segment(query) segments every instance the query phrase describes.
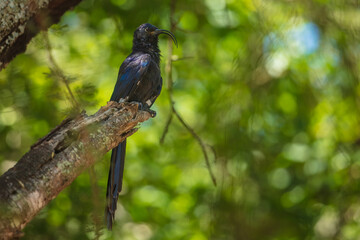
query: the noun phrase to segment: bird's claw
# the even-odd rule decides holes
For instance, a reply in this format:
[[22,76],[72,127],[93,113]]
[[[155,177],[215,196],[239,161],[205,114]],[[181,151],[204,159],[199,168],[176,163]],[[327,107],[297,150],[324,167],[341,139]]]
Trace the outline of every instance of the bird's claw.
[[128,96],[124,98],[120,98],[120,100],[118,102],[120,103],[127,102],[129,98],[129,96]]
[[148,112],[149,112],[152,118],[154,118],[156,115],[157,114],[156,111],[152,110],[148,108],[149,109],[143,109]]
[[133,104],[137,105],[139,110],[143,110],[143,104],[140,102],[132,101],[131,104]]
[[152,110],[146,105],[144,105],[140,102],[138,102],[134,101],[130,103],[135,104],[137,105],[139,110],[145,111],[149,113],[150,113],[150,114],[153,119],[156,115],[157,114],[156,111]]

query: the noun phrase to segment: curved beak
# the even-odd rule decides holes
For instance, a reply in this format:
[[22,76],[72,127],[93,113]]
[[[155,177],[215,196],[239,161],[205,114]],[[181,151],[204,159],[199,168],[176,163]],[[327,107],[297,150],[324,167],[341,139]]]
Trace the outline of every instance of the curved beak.
[[174,35],[174,34],[167,30],[161,29],[157,29],[154,31],[156,35],[165,34],[171,37],[173,41],[177,48],[178,46],[177,41]]

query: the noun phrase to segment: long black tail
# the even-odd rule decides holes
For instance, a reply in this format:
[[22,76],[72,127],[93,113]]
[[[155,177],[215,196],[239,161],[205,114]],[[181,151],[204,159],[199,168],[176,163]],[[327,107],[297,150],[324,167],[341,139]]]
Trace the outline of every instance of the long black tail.
[[117,205],[118,196],[122,189],[123,174],[124,168],[125,159],[126,145],[126,139],[112,150],[110,169],[109,172],[106,198],[107,196],[107,205],[105,211],[105,216],[107,224],[107,228],[110,230],[112,229],[112,225],[115,217],[115,213]]

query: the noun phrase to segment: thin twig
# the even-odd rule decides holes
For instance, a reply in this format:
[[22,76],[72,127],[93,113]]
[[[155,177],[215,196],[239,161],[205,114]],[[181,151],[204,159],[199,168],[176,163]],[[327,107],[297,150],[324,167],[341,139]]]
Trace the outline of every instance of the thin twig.
[[207,147],[210,148],[210,149],[213,153],[215,161],[218,159],[216,151],[214,147],[215,146],[209,145],[211,144],[206,144]]
[[185,60],[192,59],[196,58],[192,56],[188,56],[186,57],[176,58],[172,57],[171,61],[172,59],[172,62],[174,62]]
[[192,135],[198,142],[203,152],[207,168],[208,168],[209,173],[214,185],[216,186],[217,185],[215,176],[213,172],[212,171],[208,156],[206,150],[206,145],[196,132],[185,122],[176,110],[177,109],[173,108],[173,112],[181,123]]
[[164,128],[164,130],[160,139],[160,144],[163,144],[165,139],[166,134],[167,135],[169,128],[169,127],[171,123],[173,118],[173,115],[172,110],[169,114],[169,115],[168,119]]
[[[166,60],[165,71],[167,83],[168,99],[169,97],[170,107],[170,113],[163,132],[162,136],[159,143],[163,144],[167,133],[168,133],[169,125],[171,124],[172,120],[173,105],[172,92],[173,79],[172,78],[172,62],[171,58],[173,50],[173,43],[170,41],[168,41],[168,52],[169,56]],[[170,30],[172,33],[175,29],[175,23],[173,17],[175,10],[175,8],[176,0],[172,0],[170,4]]]
[[68,93],[70,96],[69,100],[71,101],[74,107],[78,110],[80,110],[80,105],[78,101],[76,99],[70,88],[67,77],[65,75],[61,69],[56,62],[52,54],[52,48],[48,35],[46,31],[45,32],[44,30],[43,35],[45,42],[45,46],[48,52],[49,63],[51,64],[50,70],[54,73],[56,77],[62,81],[66,88]]
[[[191,134],[197,141],[201,148],[204,155],[205,161],[212,181],[215,186],[217,185],[215,176],[212,171],[209,159],[206,149],[208,145],[214,152],[214,148],[204,142],[200,137],[194,130],[194,129],[189,126],[180,115],[175,108],[172,93],[173,82],[172,75],[172,61],[171,57],[173,52],[173,44],[170,38],[168,41],[168,53],[169,55],[166,61],[166,65],[165,67],[167,83],[168,96],[170,104],[170,113],[167,121],[161,138],[159,143],[163,143],[166,135],[168,131],[170,125],[172,121],[173,115],[174,114],[180,122]],[[170,4],[170,32],[174,32],[176,28],[176,23],[173,18],[175,10],[176,0],[172,0]],[[215,151],[214,153],[215,157],[216,157]]]

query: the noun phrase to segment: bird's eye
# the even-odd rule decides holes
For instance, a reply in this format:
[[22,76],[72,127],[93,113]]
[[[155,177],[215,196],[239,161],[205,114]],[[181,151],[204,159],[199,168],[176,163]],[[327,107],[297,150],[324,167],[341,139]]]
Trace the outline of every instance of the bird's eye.
[[145,28],[145,32],[148,32],[150,30],[147,28]]

